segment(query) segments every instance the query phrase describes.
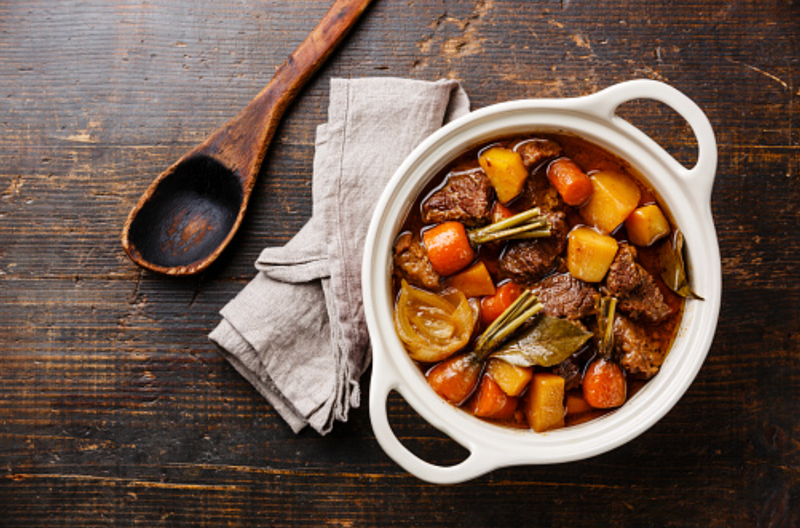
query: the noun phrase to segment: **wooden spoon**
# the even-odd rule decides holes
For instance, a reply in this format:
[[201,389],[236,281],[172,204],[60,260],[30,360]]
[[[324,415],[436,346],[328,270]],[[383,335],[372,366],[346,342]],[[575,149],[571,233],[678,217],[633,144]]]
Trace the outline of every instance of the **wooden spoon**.
[[122,231],[122,245],[131,259],[143,268],[170,275],[191,275],[208,267],[228,245],[242,221],[264,157],[283,113],[305,83],[324,62],[372,0],[337,0],[312,32],[279,68],[270,83],[233,119],[180,159],[155,179],[130,213]]

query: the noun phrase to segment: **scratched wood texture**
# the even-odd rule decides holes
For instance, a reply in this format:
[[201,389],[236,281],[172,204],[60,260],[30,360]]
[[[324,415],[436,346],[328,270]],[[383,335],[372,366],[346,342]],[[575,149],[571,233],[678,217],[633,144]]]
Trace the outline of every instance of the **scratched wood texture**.
[[[800,289],[796,280],[800,262],[800,4],[795,1],[647,0],[609,1],[376,0],[345,43],[291,107],[271,149],[244,226],[220,263],[199,277],[179,281],[143,272],[125,258],[118,237],[127,213],[154,176],[242,108],[327,10],[327,1],[31,0],[0,2],[0,526],[351,526],[800,527]],[[329,78],[371,76],[461,79],[476,108],[514,98],[578,96],[633,77],[665,80],[692,97],[708,114],[719,140],[720,164],[712,202],[723,257],[724,291],[720,325],[706,364],[685,397],[664,419],[632,443],[590,460],[558,466],[507,468],[461,485],[442,487],[423,484],[392,463],[376,444],[363,406],[325,438],[307,430],[296,436],[206,340],[222,306],[252,277],[254,260],[262,247],[286,243],[309,217],[314,128],[325,119]],[[657,105],[630,104],[620,111],[689,165],[696,151],[686,124]],[[389,406],[398,435],[424,457],[454,463],[465,454],[424,423],[397,398]]]

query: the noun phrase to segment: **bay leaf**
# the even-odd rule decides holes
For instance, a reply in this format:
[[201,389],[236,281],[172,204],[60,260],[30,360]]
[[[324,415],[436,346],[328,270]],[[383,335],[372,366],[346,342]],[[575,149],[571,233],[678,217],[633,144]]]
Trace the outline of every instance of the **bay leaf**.
[[685,298],[702,300],[704,299],[693,291],[690,284],[686,273],[683,252],[684,239],[680,230],[675,229],[672,239],[664,242],[659,249],[659,264],[661,268],[661,276],[667,286],[677,294]]
[[541,315],[534,324],[520,332],[491,355],[514,365],[524,367],[537,365],[547,367],[556,365],[566,359],[583,346],[593,334],[566,320],[546,315]]

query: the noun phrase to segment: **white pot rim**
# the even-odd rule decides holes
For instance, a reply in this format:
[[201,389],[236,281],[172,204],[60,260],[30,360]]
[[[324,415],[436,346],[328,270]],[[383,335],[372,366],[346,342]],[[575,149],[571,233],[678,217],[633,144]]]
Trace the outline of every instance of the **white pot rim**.
[[[532,99],[501,103],[472,112],[435,132],[412,152],[394,174],[376,206],[366,240],[362,276],[364,305],[373,351],[373,363],[370,396],[370,415],[376,438],[386,453],[405,469],[423,480],[439,483],[461,482],[501,467],[526,464],[552,464],[580,460],[606,452],[635,438],[654,424],[674,406],[694,380],[710,348],[716,328],[721,298],[721,269],[718,245],[710,209],[710,196],[716,169],[717,149],[713,131],[705,115],[689,98],[666,84],[648,80],[635,80],[616,85],[592,95],[573,99]],[[578,135],[626,160],[657,192],[684,233],[693,283],[704,301],[688,301],[678,335],[661,371],[621,408],[594,421],[542,434],[500,427],[478,419],[450,405],[434,393],[399,341],[393,327],[390,276],[392,244],[411,203],[429,180],[457,155],[477,144],[497,137],[539,131],[563,132]],[[614,113],[622,102],[644,98],[655,99],[673,108],[689,122],[698,142],[698,162],[692,169],[685,168],[647,136]],[[386,410],[386,398],[394,389],[426,420],[469,450],[468,458],[455,466],[443,467],[420,460],[397,440],[389,425]]]

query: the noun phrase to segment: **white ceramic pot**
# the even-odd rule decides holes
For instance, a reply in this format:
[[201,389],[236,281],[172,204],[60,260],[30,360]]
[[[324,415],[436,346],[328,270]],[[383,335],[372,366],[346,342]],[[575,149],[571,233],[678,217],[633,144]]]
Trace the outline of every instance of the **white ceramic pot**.
[[[445,126],[416,148],[394,174],[376,207],[366,241],[363,268],[364,306],[373,349],[373,360],[370,396],[370,415],[375,435],[385,452],[401,466],[419,478],[434,483],[455,483],[467,480],[503,466],[564,463],[602,454],[637,437],[664,416],[678,401],[695,378],[711,346],[718,319],[721,294],[721,266],[717,239],[710,209],[710,199],[717,161],[717,148],[713,131],[706,116],[689,98],[666,84],[648,80],[636,80],[618,84],[595,94],[571,99],[538,99],[507,102],[480,109]],[[658,193],[684,234],[692,284],[705,301],[687,301],[678,335],[658,375],[651,380],[622,407],[593,421],[545,433],[510,429],[487,423],[449,404],[433,392],[420,371],[407,354],[393,327],[393,302],[390,277],[392,245],[412,202],[428,181],[460,153],[477,144],[505,135],[522,134],[543,130],[576,134],[629,162]],[[406,449],[394,435],[387,419],[386,398],[394,389],[426,420],[471,452],[463,462],[446,468],[425,462]],[[614,113],[622,103],[637,99],[652,99],[670,106],[689,122],[698,142],[698,160],[694,167],[688,170],[645,134]]]

